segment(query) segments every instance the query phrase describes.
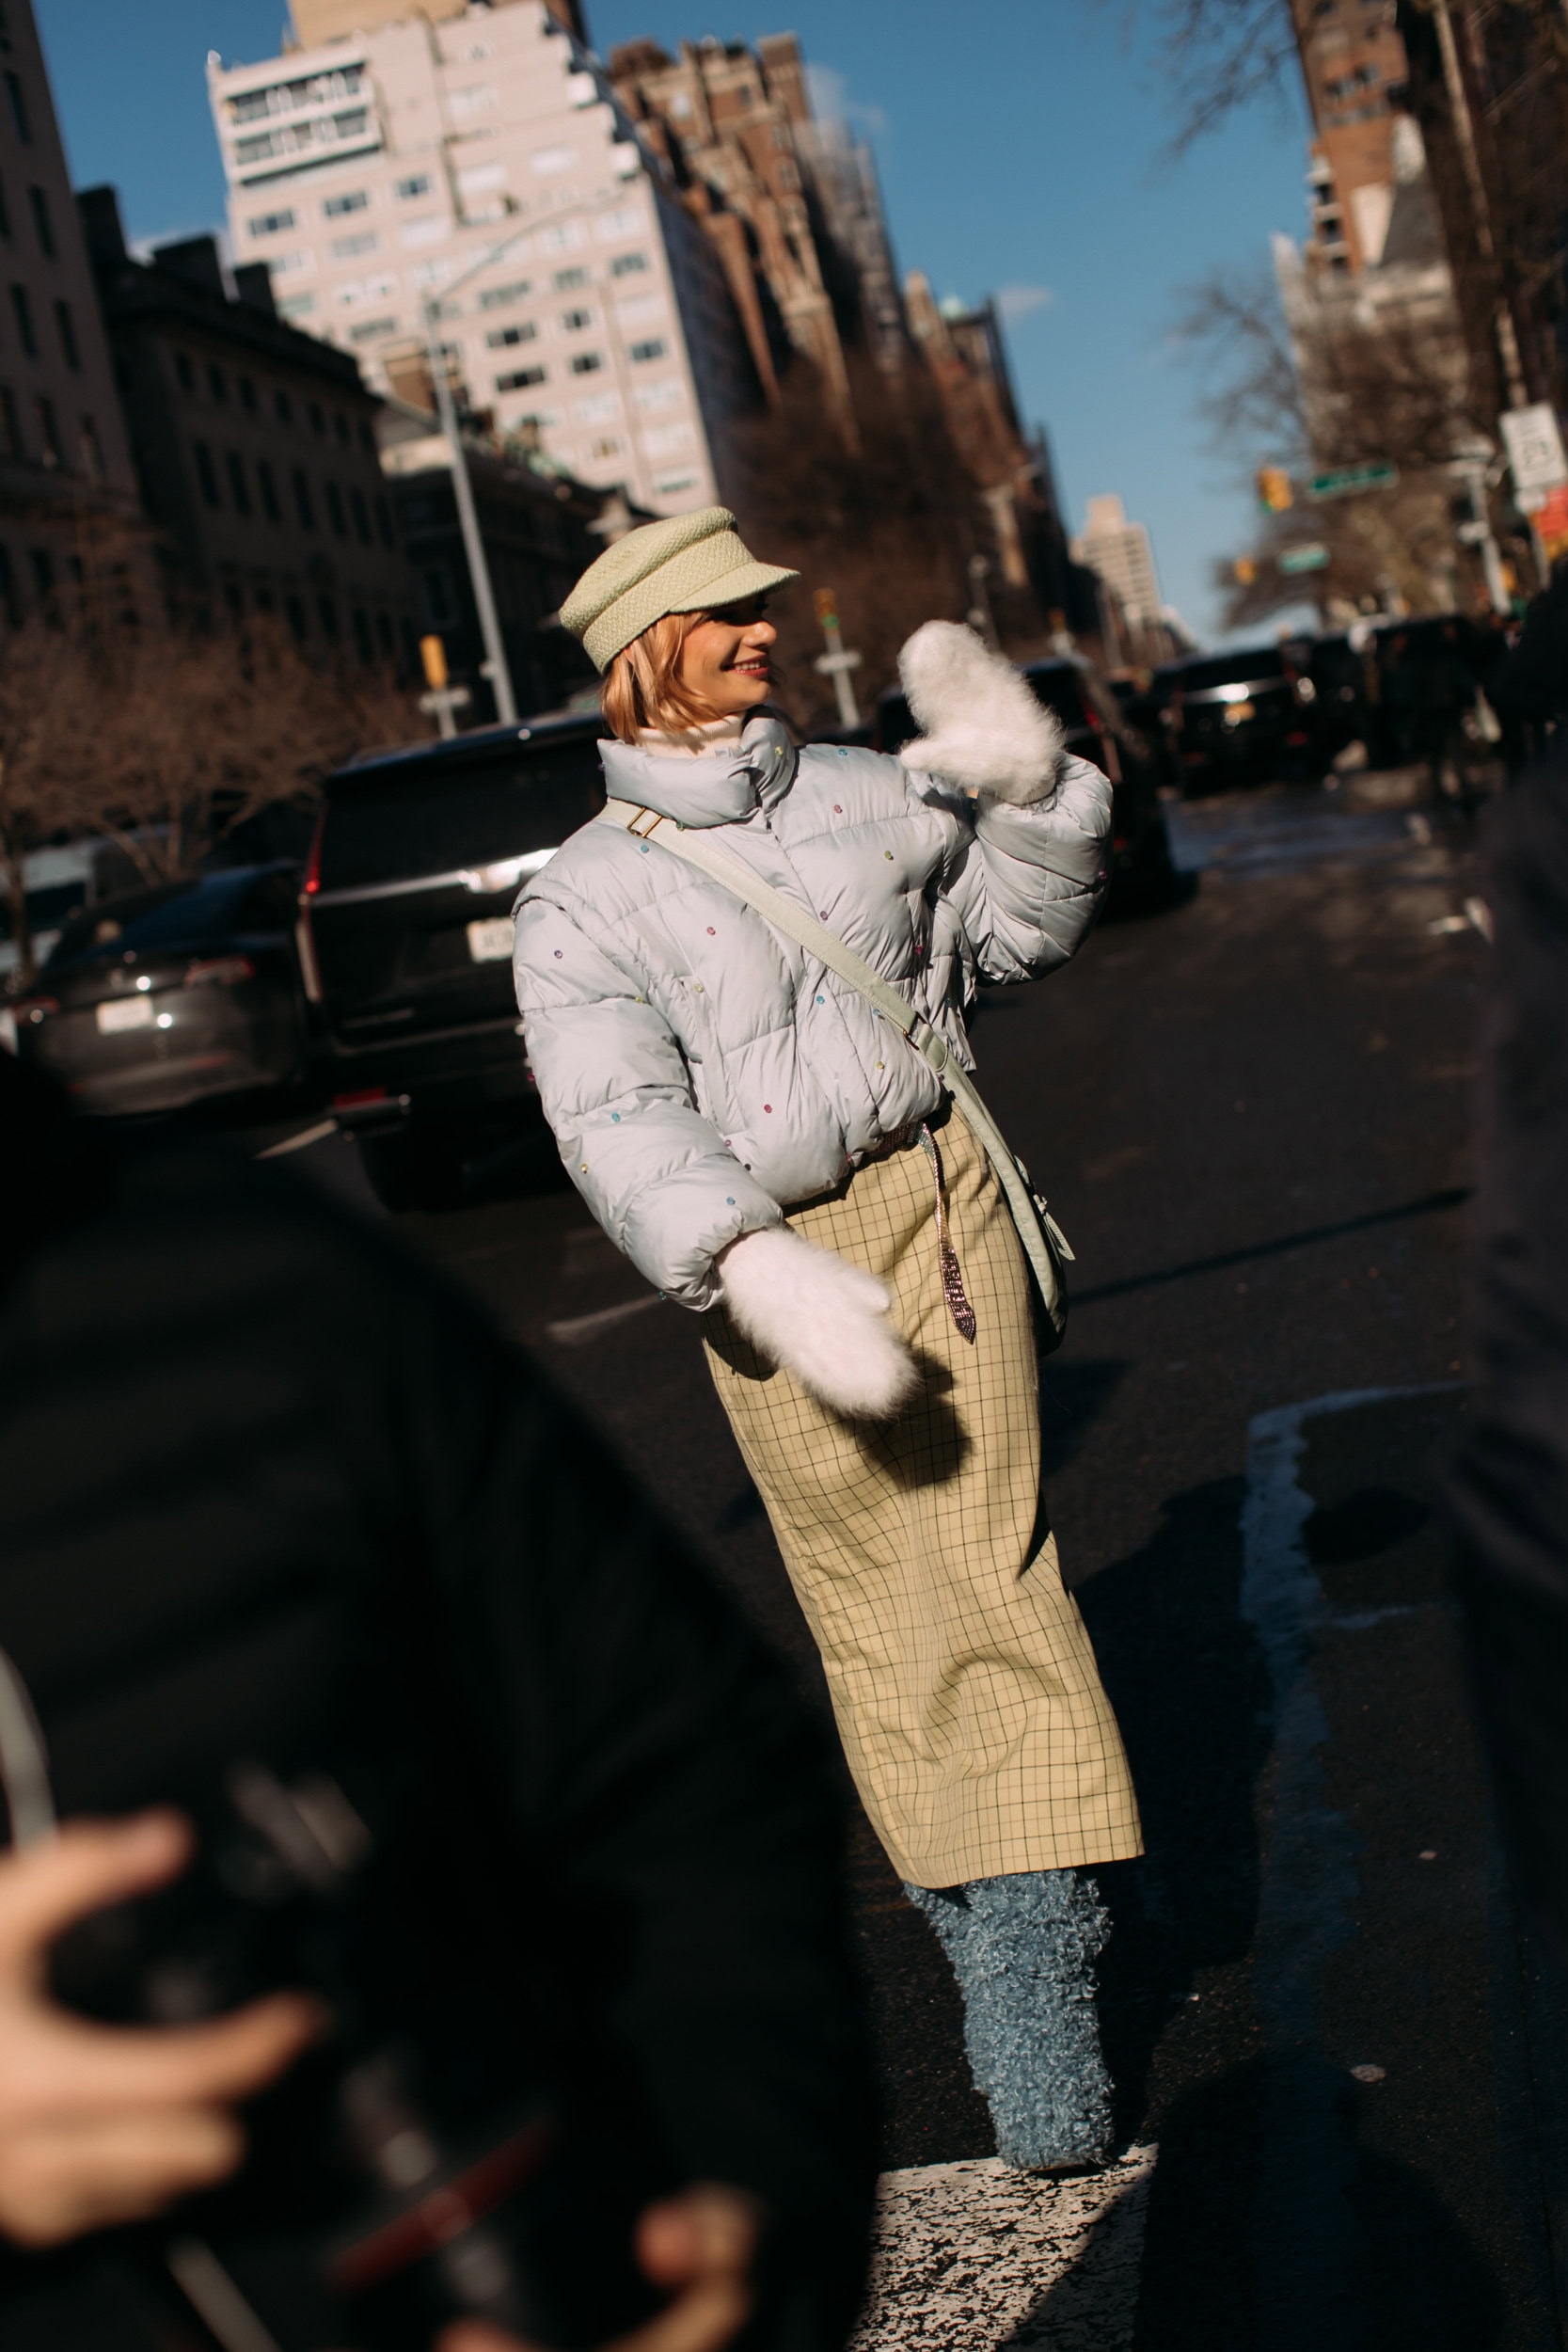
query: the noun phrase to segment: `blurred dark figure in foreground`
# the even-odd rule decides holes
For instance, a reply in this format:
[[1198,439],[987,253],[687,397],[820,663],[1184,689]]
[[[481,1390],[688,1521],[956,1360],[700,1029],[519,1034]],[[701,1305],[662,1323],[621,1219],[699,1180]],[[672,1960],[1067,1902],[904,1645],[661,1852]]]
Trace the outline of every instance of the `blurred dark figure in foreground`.
[[1471,804],[1465,719],[1475,707],[1477,685],[1458,619],[1446,619],[1438,628],[1418,631],[1402,663],[1406,735],[1411,757],[1428,764],[1432,803],[1440,810],[1446,802],[1456,801],[1467,810]]
[[1487,813],[1484,828],[1495,940],[1483,1045],[1481,1151],[1472,1313],[1476,1380],[1472,1427],[1453,1488],[1461,1533],[1461,1594],[1497,1782],[1526,1891],[1568,1953],[1568,746],[1534,769]]
[[1550,730],[1559,725],[1568,711],[1568,558],[1559,562],[1546,587],[1531,601],[1517,645],[1499,671],[1492,698],[1505,724],[1528,728],[1537,750],[1543,746]]
[[[18,1853],[0,1866],[0,2341],[8,2352],[164,2352],[273,2340],[483,2352],[530,2338],[585,2344],[628,2324],[613,2296],[635,2281],[627,2352],[831,2352],[847,2333],[862,2285],[873,2157],[866,2070],[839,1881],[840,1818],[832,1758],[773,1664],[592,1436],[473,1306],[370,1228],[276,1172],[166,1138],[127,1147],[91,1130],[0,1053],[0,1771]],[[550,2326],[511,2318],[511,2217],[534,2213],[524,2261],[556,2262]],[[313,2311],[322,2226],[350,2322],[328,2333]],[[230,2328],[236,2273],[255,2310],[306,2312],[298,2328]],[[171,2197],[222,2181],[163,2225],[149,2217]],[[178,1807],[119,1828],[70,1817]],[[366,2211],[342,2212],[343,2169]]]

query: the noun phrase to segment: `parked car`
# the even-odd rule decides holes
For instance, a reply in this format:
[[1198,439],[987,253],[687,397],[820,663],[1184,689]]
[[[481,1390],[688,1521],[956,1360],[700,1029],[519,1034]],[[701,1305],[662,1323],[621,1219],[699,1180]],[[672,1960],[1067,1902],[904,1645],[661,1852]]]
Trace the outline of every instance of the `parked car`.
[[318,1069],[341,1127],[357,1135],[372,1184],[388,1206],[432,1204],[453,1194],[465,1156],[527,1129],[533,1095],[514,995],[512,909],[519,885],[604,804],[597,746],[605,726],[596,713],[557,714],[360,758],[326,779],[324,806],[300,893],[297,938]]
[[14,1003],[18,1054],[61,1080],[84,1109],[102,1114],[165,1112],[213,1097],[299,1083],[307,1067],[304,1010],[293,933],[299,868],[290,861],[213,872],[80,907],[67,916],[34,992]]
[[1277,644],[1191,658],[1177,665],[1164,665],[1159,675],[1163,688],[1168,683],[1168,727],[1172,755],[1183,791],[1193,793],[1243,781],[1304,778],[1322,771],[1313,714],[1318,691],[1307,670],[1305,646]]
[[[23,885],[33,954],[40,965],[52,951],[66,917],[78,908],[135,888],[139,879],[128,849],[112,839],[97,835],[29,852],[23,862]],[[8,893],[0,891],[0,987],[14,974],[20,958],[13,912]]]
[[[1108,682],[1085,660],[1074,655],[1025,665],[1023,674],[1037,699],[1062,721],[1066,749],[1101,768],[1114,786],[1111,908],[1123,910],[1164,895],[1171,888],[1174,871],[1169,839],[1159,794],[1161,766],[1154,745],[1123,713]],[[877,708],[877,748],[895,753],[919,732],[908,703],[899,690],[883,694]]]

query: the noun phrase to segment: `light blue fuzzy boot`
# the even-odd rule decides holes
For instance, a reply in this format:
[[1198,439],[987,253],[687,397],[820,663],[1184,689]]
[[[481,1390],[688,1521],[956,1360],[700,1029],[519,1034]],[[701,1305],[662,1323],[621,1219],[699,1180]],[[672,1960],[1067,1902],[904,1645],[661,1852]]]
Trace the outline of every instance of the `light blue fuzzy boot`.
[[955,1971],[964,2001],[966,2049],[975,2084],[989,2103],[1003,2160],[1019,2169],[1096,2164],[1105,2159],[1111,2145],[1110,2082],[1100,2046],[1092,1963],[1105,1941],[1109,1921],[1091,1886],[1069,1868],[992,1877],[943,1891],[905,1885],[907,1897],[930,1921]]

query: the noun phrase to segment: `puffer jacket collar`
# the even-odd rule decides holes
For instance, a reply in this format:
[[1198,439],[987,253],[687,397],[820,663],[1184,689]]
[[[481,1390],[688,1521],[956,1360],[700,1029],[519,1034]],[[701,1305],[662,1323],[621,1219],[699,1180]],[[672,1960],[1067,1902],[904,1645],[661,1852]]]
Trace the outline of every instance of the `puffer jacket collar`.
[[663,756],[610,739],[600,746],[609,795],[653,809],[685,826],[706,827],[746,820],[759,808],[770,808],[788,791],[796,771],[797,752],[782,721],[765,712],[748,722],[739,743],[684,758]]

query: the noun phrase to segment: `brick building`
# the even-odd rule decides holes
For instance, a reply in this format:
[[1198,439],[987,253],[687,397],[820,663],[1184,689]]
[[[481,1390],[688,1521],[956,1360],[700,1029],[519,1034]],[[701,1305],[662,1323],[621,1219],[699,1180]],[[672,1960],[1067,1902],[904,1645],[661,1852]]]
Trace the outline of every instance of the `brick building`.
[[274,614],[313,652],[351,651],[364,660],[410,662],[414,594],[384,485],[373,426],[380,403],[365,388],[354,360],[276,316],[264,268],[240,270],[230,295],[211,236],[160,248],[144,263],[127,252],[114,189],[86,191],[80,208],[146,517],[156,533],[172,606],[198,612]]
[[112,371],[29,0],[8,0],[0,20],[0,613],[14,625],[30,609],[52,598],[74,564],[83,510],[131,517],[136,505],[136,482],[115,393]]

